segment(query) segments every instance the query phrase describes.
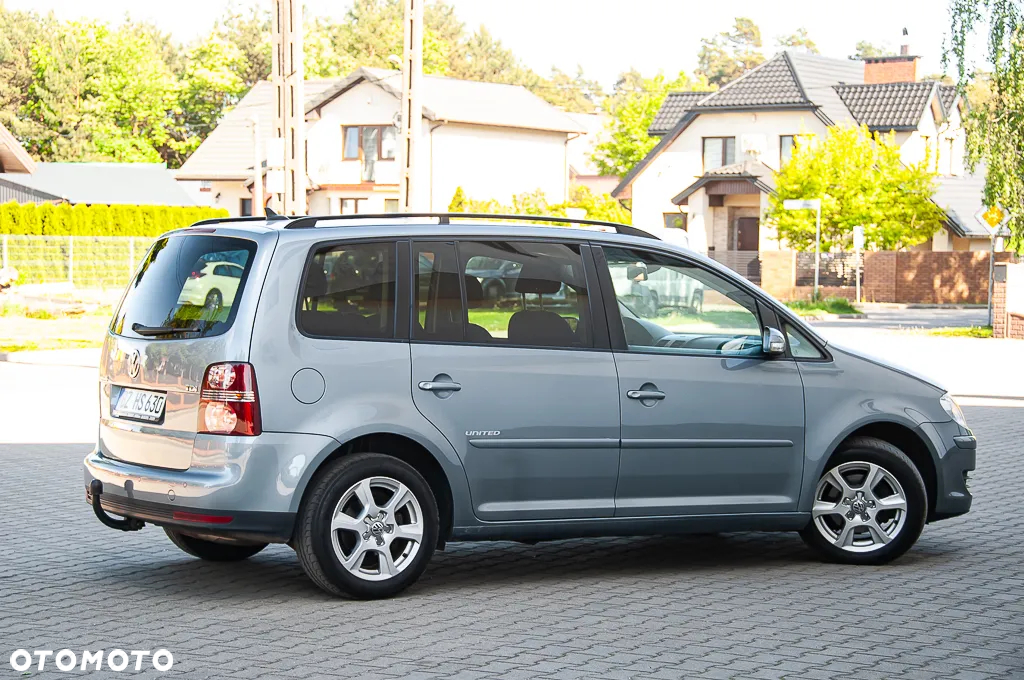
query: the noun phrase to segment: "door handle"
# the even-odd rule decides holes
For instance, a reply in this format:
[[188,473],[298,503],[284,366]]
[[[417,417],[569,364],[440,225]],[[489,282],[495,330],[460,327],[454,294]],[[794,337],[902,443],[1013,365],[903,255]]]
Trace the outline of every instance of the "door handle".
[[626,393],[627,397],[631,399],[644,401],[649,400],[662,400],[666,397],[665,393],[658,390],[631,390]]
[[422,381],[418,383],[418,388],[425,391],[438,392],[456,392],[461,390],[461,384],[453,381]]

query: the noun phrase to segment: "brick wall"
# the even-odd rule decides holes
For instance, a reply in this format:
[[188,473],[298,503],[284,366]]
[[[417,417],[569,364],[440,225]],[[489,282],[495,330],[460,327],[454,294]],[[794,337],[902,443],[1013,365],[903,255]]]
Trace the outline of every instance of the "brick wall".
[[1024,339],[1024,264],[999,264],[997,268],[993,293],[993,336],[999,338],[1008,338]]
[[[982,251],[936,252],[877,251],[864,253],[864,266],[862,276],[862,300],[869,302],[885,302],[931,304],[986,304],[988,295],[989,253]],[[811,297],[812,288],[795,286],[795,264],[789,251],[772,252],[761,252],[761,286],[779,299],[803,299]],[[821,296],[836,296],[854,299],[855,288],[850,286],[841,288],[822,287]],[[996,253],[996,263],[1012,261],[1014,257],[1011,253]]]

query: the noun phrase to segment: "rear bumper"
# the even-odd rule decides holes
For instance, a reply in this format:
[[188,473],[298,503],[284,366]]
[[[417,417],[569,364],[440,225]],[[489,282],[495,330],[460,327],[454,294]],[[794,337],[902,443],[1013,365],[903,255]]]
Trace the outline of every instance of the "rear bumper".
[[[295,513],[283,513],[248,511],[234,511],[230,514],[217,514],[217,521],[209,522],[199,520],[210,515],[212,511],[201,508],[190,508],[177,505],[148,502],[126,497],[112,496],[104,492],[100,497],[101,508],[110,514],[137,519],[160,526],[179,530],[193,535],[228,538],[251,542],[284,543],[290,541],[295,521]],[[86,502],[92,505],[92,496],[87,485],[86,490]]]
[[[158,525],[186,529],[195,534],[205,534],[280,542],[289,540],[305,483],[311,474],[313,465],[339,445],[333,438],[317,435],[266,432],[256,437],[232,437],[201,435],[196,438],[189,469],[171,470],[126,462],[111,457],[98,448],[84,459],[84,480],[87,493],[93,479],[102,481],[101,507],[112,514],[135,518]],[[207,522],[195,520],[196,516],[216,517],[219,521]]]

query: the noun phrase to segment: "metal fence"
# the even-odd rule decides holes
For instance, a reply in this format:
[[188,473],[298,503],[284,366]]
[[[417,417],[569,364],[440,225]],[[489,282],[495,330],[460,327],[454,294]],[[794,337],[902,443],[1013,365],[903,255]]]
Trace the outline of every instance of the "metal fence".
[[761,285],[761,261],[758,251],[709,250],[708,257],[735,271],[756,285]]
[[[819,285],[831,287],[856,286],[856,276],[859,254],[850,252],[820,253]],[[796,286],[814,286],[815,256],[813,252],[796,252]]]
[[82,288],[94,288],[123,287],[134,271],[138,263],[155,239],[145,237],[61,236],[1,235],[0,240],[0,263],[4,268],[11,267],[19,273],[18,282],[24,284],[67,282]]

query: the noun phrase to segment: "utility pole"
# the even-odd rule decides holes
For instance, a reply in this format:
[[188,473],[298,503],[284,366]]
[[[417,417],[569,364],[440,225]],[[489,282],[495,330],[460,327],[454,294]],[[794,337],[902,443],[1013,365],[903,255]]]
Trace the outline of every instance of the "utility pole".
[[260,142],[259,119],[255,114],[250,118],[253,134],[253,148],[254,152],[253,163],[253,179],[252,216],[264,216],[263,187],[262,158],[260,150]]
[[274,6],[272,21],[272,80],[275,92],[273,137],[283,140],[284,152],[284,184],[280,207],[282,215],[306,214],[306,162],[305,155],[303,37],[302,0],[273,0]]
[[404,0],[404,41],[402,71],[401,137],[400,144],[401,171],[399,190],[399,204],[401,212],[415,212],[419,201],[416,173],[417,148],[422,126],[422,102],[421,98],[422,80],[423,7],[425,0]]

